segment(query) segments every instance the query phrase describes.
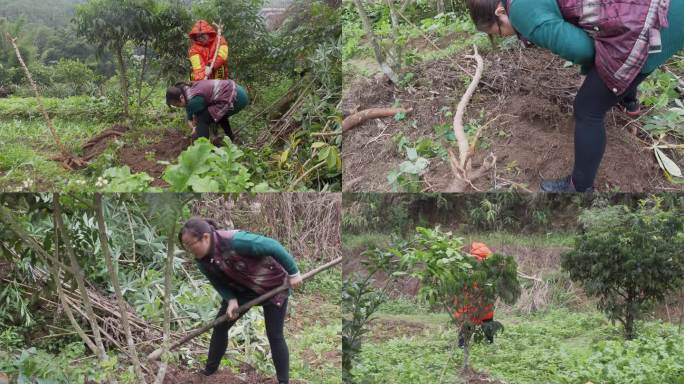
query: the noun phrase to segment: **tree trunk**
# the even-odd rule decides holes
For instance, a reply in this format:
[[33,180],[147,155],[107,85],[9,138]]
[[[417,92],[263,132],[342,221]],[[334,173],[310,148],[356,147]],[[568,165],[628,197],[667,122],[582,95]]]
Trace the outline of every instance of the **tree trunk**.
[[633,340],[635,337],[635,331],[634,326],[635,328],[634,322],[635,320],[633,312],[628,308],[626,311],[624,325],[624,329],[625,339],[628,340]]
[[402,57],[402,48],[404,47],[396,43],[400,37],[400,30],[399,19],[394,2],[394,0],[386,0],[386,3],[389,9],[390,13],[391,22],[392,30],[392,43],[390,47],[391,61],[392,68],[396,73],[401,69]]
[[[173,269],[173,265],[175,242],[178,216],[174,215],[173,221],[169,227],[165,273],[164,286],[164,312],[163,337],[162,356],[169,351],[170,337],[171,303],[171,292]],[[162,384],[166,372],[167,364],[163,359],[154,383],[157,384]],[[181,207],[185,205],[184,203]]]
[[116,48],[116,54],[119,68],[120,84],[123,102],[123,113],[125,118],[128,118],[129,114],[129,103],[127,69],[124,58],[123,53],[124,48],[123,45]]
[[445,5],[444,0],[435,0],[435,5],[438,13],[441,13],[439,14],[445,13]]
[[144,48],[144,52],[142,66],[137,86],[137,90],[138,108],[142,105],[143,100],[142,99],[142,86],[147,65],[148,59],[148,47],[149,41],[145,39]]
[[95,208],[97,219],[99,238],[103,255],[105,259],[109,276],[115,292],[116,300],[118,304],[121,315],[121,322],[126,338],[130,355],[133,362],[133,367],[139,383],[145,384],[146,382],[141,366],[130,328],[128,318],[128,313],[122,292],[118,280],[118,275],[117,270],[114,265],[109,247],[106,231],[102,201],[102,194],[95,194]]
[[467,338],[465,335],[463,351],[464,356],[463,361],[463,370],[464,372],[468,372],[470,368],[469,365],[469,361],[470,335],[467,335]]
[[391,67],[387,64],[386,59],[381,49],[374,33],[372,24],[366,12],[363,4],[361,0],[354,0],[358,13],[361,19],[366,33],[373,48],[376,60],[380,66],[384,74],[387,75],[394,84],[398,84],[398,77]]

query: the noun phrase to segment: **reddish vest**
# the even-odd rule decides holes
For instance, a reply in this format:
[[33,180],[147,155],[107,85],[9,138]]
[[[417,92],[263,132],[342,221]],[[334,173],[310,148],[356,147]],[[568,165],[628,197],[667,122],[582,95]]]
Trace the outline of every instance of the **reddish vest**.
[[[226,275],[228,284],[239,291],[247,288],[260,295],[279,287],[287,282],[288,275],[284,268],[272,257],[246,257],[237,253],[231,245],[231,240],[235,231],[216,230],[214,234],[214,254],[211,261]],[[288,296],[288,291],[286,290],[272,297],[269,301],[280,307]]]
[[[660,46],[660,29],[668,26],[667,16],[671,0],[556,0],[564,19],[588,32],[594,40],[595,54],[594,63],[599,75],[609,89],[616,95],[622,95],[640,72],[647,60],[649,53],[652,49],[657,50]],[[515,0],[508,0],[509,6],[515,5]]]
[[187,99],[188,101],[195,96],[203,96],[208,106],[208,111],[216,123],[229,111],[233,109],[233,104],[236,94],[236,85],[234,81],[230,80],[200,80],[192,84],[187,90]]

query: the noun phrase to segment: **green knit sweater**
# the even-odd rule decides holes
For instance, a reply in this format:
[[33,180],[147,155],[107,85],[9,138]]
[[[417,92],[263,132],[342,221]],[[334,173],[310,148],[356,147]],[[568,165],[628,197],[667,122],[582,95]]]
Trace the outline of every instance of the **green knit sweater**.
[[[515,30],[535,45],[548,49],[565,59],[577,64],[585,66],[591,65],[594,60],[594,42],[590,35],[582,29],[564,20],[556,0],[512,0],[509,11],[509,18]],[[668,14],[669,27],[661,29],[662,52],[650,55],[641,71],[643,73],[650,73],[665,62],[680,50],[684,48],[684,0],[672,0]]]
[[[238,254],[247,257],[260,257],[271,256],[282,266],[289,275],[294,275],[300,272],[293,257],[277,240],[264,236],[245,231],[238,231],[233,234],[231,241],[231,245]],[[196,260],[199,269],[209,280],[213,287],[217,290],[224,300],[228,300],[237,298],[236,294],[225,281],[219,277],[221,273],[211,272],[201,261]]]

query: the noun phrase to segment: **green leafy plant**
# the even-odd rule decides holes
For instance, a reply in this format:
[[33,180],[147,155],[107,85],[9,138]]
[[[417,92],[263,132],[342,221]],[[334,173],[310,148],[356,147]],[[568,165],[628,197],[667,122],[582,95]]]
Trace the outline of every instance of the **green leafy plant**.
[[421,177],[426,171],[429,164],[429,160],[423,157],[418,155],[416,148],[406,148],[406,152],[408,160],[403,161],[399,166],[399,169],[391,171],[387,176],[387,180],[392,187],[393,191],[404,190],[408,192],[419,192],[421,185]]
[[200,138],[190,147],[179,155],[177,164],[170,165],[163,174],[163,179],[170,184],[169,190],[176,192],[190,191],[199,192],[241,192],[249,190],[254,184],[250,180],[251,176],[247,168],[237,161],[244,153],[227,138],[224,138],[225,147],[215,147],[205,138]]
[[156,190],[149,185],[154,179],[144,172],[135,173],[133,174],[128,166],[123,166],[121,167],[114,167],[106,169],[101,177],[96,181],[95,186],[102,189],[105,192],[146,192]]
[[623,325],[625,339],[634,339],[637,333],[636,324],[644,310],[665,299],[667,294],[684,285],[684,217],[675,210],[663,210],[660,198],[652,197],[642,201],[636,209],[621,205],[588,209],[581,214],[580,219],[583,229],[582,233],[576,237],[574,249],[562,256],[562,268],[569,273],[572,279],[580,282],[587,294],[598,298],[597,307],[605,313],[611,321],[617,321]]
[[684,104],[680,99],[675,99],[676,106],[670,108],[661,114],[650,116],[646,119],[646,124],[644,124],[643,129],[655,136],[659,136],[667,133],[675,135],[680,138],[684,139]]

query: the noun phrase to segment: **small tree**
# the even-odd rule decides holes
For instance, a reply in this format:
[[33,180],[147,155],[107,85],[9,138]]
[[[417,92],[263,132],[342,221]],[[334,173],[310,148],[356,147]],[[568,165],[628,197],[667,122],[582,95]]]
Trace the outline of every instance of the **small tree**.
[[126,118],[129,114],[129,99],[128,56],[125,45],[130,41],[147,43],[155,30],[156,22],[154,15],[156,3],[152,0],[91,0],[77,7],[74,20],[77,28],[78,35],[85,38],[97,46],[100,54],[107,50],[113,54],[117,62],[123,106],[123,113]]
[[681,212],[662,210],[660,198],[652,197],[640,202],[635,210],[623,205],[587,209],[581,214],[579,220],[582,226],[582,233],[576,237],[574,249],[562,256],[562,268],[570,274],[571,279],[581,282],[587,294],[598,298],[597,307],[606,313],[611,321],[618,321],[623,325],[625,339],[633,339],[636,335],[635,321],[653,304],[663,301],[667,295],[684,284],[684,217]]
[[[348,384],[354,383],[352,370],[361,353],[363,338],[369,330],[368,326],[373,319],[373,315],[388,298],[388,293],[393,288],[396,281],[396,277],[401,275],[401,272],[390,273],[396,269],[397,254],[394,248],[384,251],[373,247],[362,254],[368,258],[363,263],[368,268],[365,276],[355,273],[351,276],[345,276],[342,291],[342,308],[343,312],[342,321],[343,326],[342,335],[343,342],[342,375],[343,383]],[[374,276],[381,271],[388,273],[389,278],[385,280],[380,288]]]
[[464,359],[463,370],[467,372],[470,368],[469,364],[470,340],[478,342],[483,339],[485,327],[493,333],[504,328],[502,324],[496,321],[483,325],[480,320],[486,312],[492,309],[495,302],[499,299],[508,304],[514,304],[520,295],[520,287],[517,277],[517,264],[512,256],[494,254],[481,261],[463,252],[463,240],[437,228],[433,229],[418,227],[414,243],[404,251],[401,257],[403,266],[413,271],[412,275],[420,279],[421,285],[419,293],[425,297],[430,304],[448,312],[463,338]]

